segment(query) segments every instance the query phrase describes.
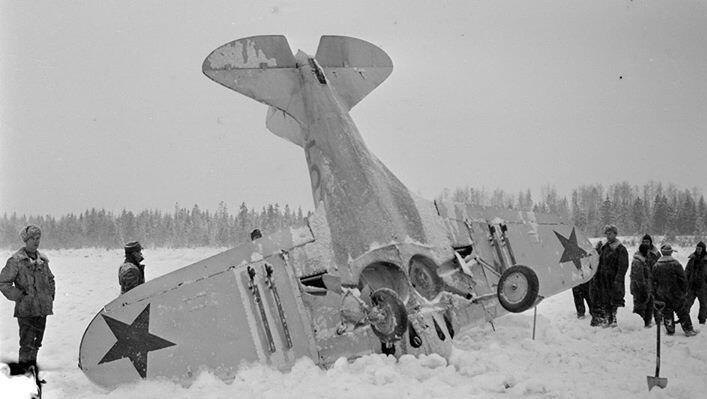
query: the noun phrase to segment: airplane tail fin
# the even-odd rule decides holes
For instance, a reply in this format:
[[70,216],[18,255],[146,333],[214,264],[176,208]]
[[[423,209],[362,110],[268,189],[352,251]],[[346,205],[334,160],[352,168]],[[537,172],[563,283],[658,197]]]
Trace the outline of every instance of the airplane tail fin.
[[[285,37],[280,35],[248,37],[230,42],[214,50],[205,60],[202,67],[203,73],[215,82],[270,106],[265,123],[271,132],[303,147],[304,140],[301,125],[304,120],[304,105],[300,92],[300,80],[297,62]],[[326,75],[327,82],[349,110],[386,79],[392,71],[392,61],[384,51],[372,44],[359,39],[341,36],[321,36],[315,59]]]
[[337,94],[350,109],[379,85],[391,74],[393,67],[392,60],[382,49],[366,41],[350,37],[340,36],[322,36],[317,51],[315,58],[324,71],[327,79],[334,88]]

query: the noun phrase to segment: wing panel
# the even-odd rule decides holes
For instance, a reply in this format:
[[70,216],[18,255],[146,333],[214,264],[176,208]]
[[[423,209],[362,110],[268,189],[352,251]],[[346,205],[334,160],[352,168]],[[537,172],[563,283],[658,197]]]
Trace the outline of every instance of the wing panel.
[[[312,242],[313,238],[308,228],[283,231],[222,253],[150,281],[117,298],[102,310],[88,326],[81,343],[79,357],[81,368],[91,380],[99,385],[109,387],[146,378],[162,377],[190,382],[202,367],[206,367],[226,381],[231,380],[242,362],[261,361],[280,367],[290,367],[298,357],[316,355],[308,316],[301,299],[294,271],[295,264],[285,262],[286,251]],[[272,278],[278,291],[292,345],[286,343],[283,324],[263,267],[265,261],[274,268]],[[260,305],[263,309],[275,341],[275,353],[269,350]],[[256,268],[255,285],[259,290],[261,303],[256,302],[254,293],[249,286],[248,266]]]

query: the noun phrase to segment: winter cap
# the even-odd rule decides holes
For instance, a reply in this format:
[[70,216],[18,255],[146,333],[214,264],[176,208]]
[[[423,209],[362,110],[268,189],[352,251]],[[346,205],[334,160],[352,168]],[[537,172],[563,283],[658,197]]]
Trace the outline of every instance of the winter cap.
[[606,234],[611,231],[615,232],[614,233],[614,234],[618,234],[618,230],[616,226],[612,224],[609,224],[604,227],[604,234]]
[[661,253],[668,255],[672,253],[673,252],[678,252],[674,250],[673,251],[671,244],[667,243],[666,243],[662,245],[660,249]]
[[124,248],[126,254],[132,252],[140,251],[143,249],[139,241],[134,241],[126,244]]
[[20,231],[20,236],[23,242],[27,242],[30,238],[39,237],[41,237],[41,231],[39,227],[33,225],[29,225]]
[[251,240],[255,240],[261,238],[262,238],[262,234],[260,230],[259,229],[255,229],[250,233]]
[[652,245],[653,243],[652,237],[649,234],[646,234],[642,237],[642,241],[645,240],[651,241],[650,242]]

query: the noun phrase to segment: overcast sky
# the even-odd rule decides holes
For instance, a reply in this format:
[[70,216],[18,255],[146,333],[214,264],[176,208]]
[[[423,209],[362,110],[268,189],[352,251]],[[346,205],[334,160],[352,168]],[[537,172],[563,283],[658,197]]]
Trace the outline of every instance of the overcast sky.
[[175,204],[213,209],[223,199],[233,211],[242,201],[257,207],[272,201],[312,209],[310,186],[302,149],[269,133],[265,127],[266,106],[216,84],[200,73],[203,59],[215,48],[234,39],[261,34],[285,34],[292,48],[314,54],[321,34],[356,36],[382,47],[393,60],[394,70],[390,78],[353,109],[351,113],[370,149],[415,193],[433,199],[444,187],[473,186],[517,191],[552,183],[563,194],[580,184],[628,181],[639,185],[655,179],[705,190],[707,169],[707,2],[654,0],[558,1],[250,1],[187,2],[67,1],[0,2],[0,212],[63,214],[93,207],[110,209],[172,209]]

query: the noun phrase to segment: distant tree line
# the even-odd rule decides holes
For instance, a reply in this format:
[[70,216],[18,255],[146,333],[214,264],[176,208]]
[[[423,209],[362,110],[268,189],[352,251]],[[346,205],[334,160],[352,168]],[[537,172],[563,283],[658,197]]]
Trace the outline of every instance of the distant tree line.
[[19,231],[28,224],[38,225],[43,231],[41,247],[47,249],[91,247],[119,248],[129,241],[138,240],[145,246],[168,247],[231,246],[250,239],[250,232],[258,227],[264,235],[291,226],[303,226],[306,222],[301,207],[294,211],[287,205],[271,204],[264,206],[260,210],[250,209],[243,202],[235,214],[230,213],[225,203],[221,202],[215,212],[204,210],[195,205],[190,209],[176,205],[172,213],[155,210],[144,210],[137,213],[125,210],[117,214],[101,209],[91,209],[78,214],[70,213],[57,218],[53,216],[30,216],[4,213],[0,221],[0,248],[13,248],[21,245]]
[[617,225],[620,235],[634,235],[648,233],[670,237],[678,235],[693,235],[702,237],[707,235],[707,205],[703,194],[697,189],[678,189],[675,185],[652,182],[640,186],[622,182],[605,187],[601,184],[583,185],[573,189],[570,198],[560,197],[554,187],[546,186],[541,189],[540,198],[534,201],[529,190],[511,194],[499,189],[491,191],[469,187],[443,191],[439,199],[470,203],[477,205],[549,212],[561,215],[591,236],[601,236],[605,225],[610,223]]
[[[101,209],[91,209],[78,214],[71,213],[57,218],[53,216],[30,216],[4,213],[0,221],[0,248],[12,248],[19,245],[19,230],[28,224],[38,225],[43,229],[42,247],[46,249],[91,247],[120,248],[128,241],[139,240],[146,246],[166,247],[231,246],[248,239],[251,230],[258,227],[265,235],[289,226],[303,226],[306,222],[301,207],[294,211],[287,205],[269,204],[258,210],[249,208],[243,202],[235,214],[230,213],[225,203],[221,202],[215,212],[204,210],[195,205],[190,209],[176,205],[172,213],[146,209],[137,213],[125,210],[117,214]],[[639,186],[623,182],[606,186],[599,184],[583,185],[572,190],[570,198],[559,196],[554,186],[542,187],[538,200],[534,200],[529,189],[514,194],[498,189],[491,191],[470,187],[444,190],[437,199],[481,205],[548,212],[561,215],[591,236],[601,236],[604,225],[611,223],[617,225],[620,235],[640,235],[647,233],[672,237],[683,235],[707,236],[707,206],[703,194],[697,189],[679,189],[675,185],[652,182]]]

